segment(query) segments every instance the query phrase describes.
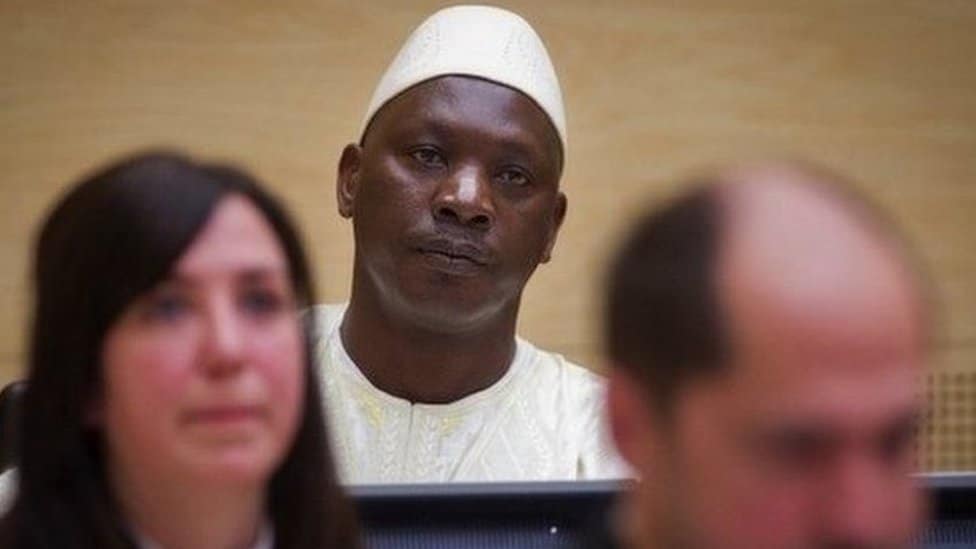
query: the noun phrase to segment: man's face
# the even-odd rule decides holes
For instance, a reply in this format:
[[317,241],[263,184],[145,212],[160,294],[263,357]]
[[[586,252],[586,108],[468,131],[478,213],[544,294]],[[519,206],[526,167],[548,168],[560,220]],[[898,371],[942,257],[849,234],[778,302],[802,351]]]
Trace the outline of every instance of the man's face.
[[687,381],[677,394],[669,419],[647,412],[642,451],[631,453],[645,481],[638,489],[639,511],[654,525],[644,539],[664,540],[664,547],[747,548],[887,548],[908,546],[923,514],[919,493],[911,476],[914,463],[914,430],[921,407],[917,387],[923,353],[915,303],[892,279],[878,279],[869,296],[842,291],[809,301],[798,286],[781,288],[741,284],[734,273],[722,283],[733,355],[723,371]]
[[355,285],[366,287],[390,312],[442,330],[463,330],[507,312],[514,316],[523,287],[537,265],[548,260],[565,210],[565,197],[558,191],[561,153],[558,137],[542,110],[527,97],[507,87],[474,78],[452,76],[437,78],[410,89],[383,107],[374,118],[360,147],[351,144],[344,152],[340,167],[338,195],[340,213],[353,219],[356,246]]

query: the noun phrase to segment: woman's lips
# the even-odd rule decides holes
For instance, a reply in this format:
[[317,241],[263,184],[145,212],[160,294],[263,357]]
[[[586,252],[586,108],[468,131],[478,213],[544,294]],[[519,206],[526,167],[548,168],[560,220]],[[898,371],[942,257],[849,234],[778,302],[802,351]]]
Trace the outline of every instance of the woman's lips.
[[189,412],[187,418],[189,423],[194,424],[229,424],[257,420],[261,419],[265,414],[263,407],[252,405],[227,405],[225,406],[211,406],[195,409]]

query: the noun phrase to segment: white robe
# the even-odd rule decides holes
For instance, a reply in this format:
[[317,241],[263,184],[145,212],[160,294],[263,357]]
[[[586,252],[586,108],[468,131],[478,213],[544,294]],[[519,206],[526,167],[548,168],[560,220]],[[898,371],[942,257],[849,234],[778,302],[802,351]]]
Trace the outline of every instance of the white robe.
[[345,305],[323,305],[314,308],[318,332],[316,348],[324,402],[340,479],[346,484],[569,480],[626,477],[628,471],[610,444],[604,413],[605,379],[552,353],[542,351],[518,338],[515,359],[501,379],[486,389],[448,404],[415,404],[377,389],[361,372],[344,349],[338,329],[345,310]]
[[12,468],[0,473],[0,516],[6,513],[13,504],[17,494],[18,480],[17,470]]

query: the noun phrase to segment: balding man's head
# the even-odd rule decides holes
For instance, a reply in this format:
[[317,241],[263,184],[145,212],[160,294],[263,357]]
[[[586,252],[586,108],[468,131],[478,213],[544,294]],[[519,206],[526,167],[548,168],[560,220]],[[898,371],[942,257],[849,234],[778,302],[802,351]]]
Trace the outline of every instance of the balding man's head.
[[916,388],[925,349],[926,320],[923,284],[901,238],[882,215],[824,171],[794,164],[768,164],[724,170],[661,210],[643,219],[618,255],[610,275],[607,341],[615,372],[611,390],[611,414],[621,451],[647,479],[642,508],[658,518],[650,522],[658,541],[715,547],[817,547],[840,543],[855,547],[907,543],[918,515],[917,497],[908,477],[913,462],[911,435],[920,406]]
[[791,303],[802,316],[812,319],[814,313],[842,315],[833,324],[840,329],[854,318],[851,313],[858,312],[876,318],[880,310],[899,304],[914,311],[915,335],[927,336],[928,284],[905,240],[885,214],[857,194],[841,178],[813,165],[782,162],[737,166],[694,181],[683,195],[641,218],[613,260],[609,274],[605,329],[608,353],[615,362],[652,381],[655,401],[663,405],[669,401],[671,388],[685,378],[723,367],[731,357],[735,324],[730,317],[740,311],[760,304],[752,298],[763,298],[785,307]]

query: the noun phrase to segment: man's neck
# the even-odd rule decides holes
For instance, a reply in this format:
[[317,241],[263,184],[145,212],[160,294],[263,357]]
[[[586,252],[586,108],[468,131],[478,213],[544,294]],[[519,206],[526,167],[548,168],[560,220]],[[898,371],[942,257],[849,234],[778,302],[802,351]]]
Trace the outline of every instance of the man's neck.
[[670,543],[659,529],[656,519],[659,514],[649,515],[646,507],[639,502],[638,487],[633,490],[623,492],[619,497],[609,517],[609,526],[620,549],[666,549],[685,545]]
[[518,310],[503,311],[497,318],[468,330],[441,330],[412,323],[381,310],[377,302],[368,298],[357,299],[355,291],[340,328],[343,345],[355,364],[372,384],[389,394],[413,402],[436,404],[450,403],[491,386],[507,373],[515,353],[515,318]]

